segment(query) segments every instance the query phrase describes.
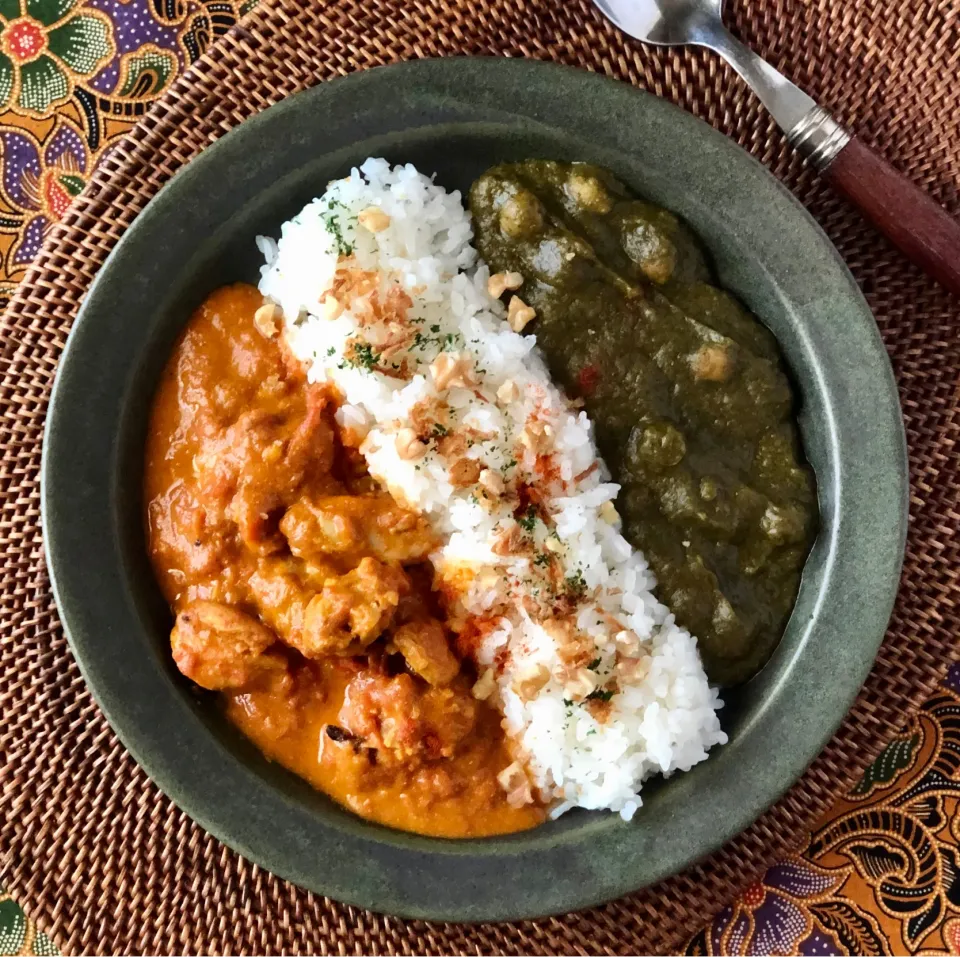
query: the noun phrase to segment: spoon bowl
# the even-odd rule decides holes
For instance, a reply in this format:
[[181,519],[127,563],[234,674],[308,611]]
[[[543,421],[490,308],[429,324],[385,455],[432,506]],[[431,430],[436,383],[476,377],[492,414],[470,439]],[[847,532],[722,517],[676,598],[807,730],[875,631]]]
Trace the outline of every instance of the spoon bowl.
[[643,42],[659,46],[672,46],[703,43],[697,37],[706,36],[709,25],[722,23],[722,0],[616,0],[594,0],[595,4],[605,16],[626,33]]

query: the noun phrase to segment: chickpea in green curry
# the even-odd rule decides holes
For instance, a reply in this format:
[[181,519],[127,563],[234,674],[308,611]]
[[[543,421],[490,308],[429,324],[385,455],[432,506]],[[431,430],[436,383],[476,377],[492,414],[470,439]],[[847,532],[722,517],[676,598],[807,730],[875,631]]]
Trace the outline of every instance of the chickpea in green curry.
[[796,402],[775,341],[767,329],[728,294],[715,287],[704,255],[692,233],[672,214],[635,197],[606,170],[584,164],[531,160],[492,168],[473,184],[470,200],[479,251],[494,273],[519,274],[523,285],[506,291],[513,317],[537,318],[526,331],[535,333],[556,381],[583,403],[594,424],[598,446],[621,489],[618,501],[626,538],[646,555],[658,580],[658,595],[697,638],[708,674],[715,683],[733,685],[749,679],[762,667],[779,641],[795,601],[804,564],[817,530],[814,474],[803,461],[795,415]]

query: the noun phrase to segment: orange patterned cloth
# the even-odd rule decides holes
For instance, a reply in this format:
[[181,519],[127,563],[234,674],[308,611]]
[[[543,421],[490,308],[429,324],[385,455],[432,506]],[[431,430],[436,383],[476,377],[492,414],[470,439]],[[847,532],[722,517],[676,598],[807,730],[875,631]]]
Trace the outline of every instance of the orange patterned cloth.
[[920,954],[960,954],[960,664],[954,664],[943,684],[869,768],[859,783],[817,824],[802,854],[771,867],[763,878],[694,937],[687,947],[687,954]]
[[[853,791],[816,827],[803,854],[780,863],[689,942],[689,954],[960,954],[960,772],[960,665],[955,665],[943,687],[885,750]],[[0,0],[0,306],[10,297],[49,230],[84,186],[93,168],[168,86],[257,1],[253,0]],[[0,891],[0,954],[56,953],[55,945],[31,924],[17,904]]]
[[42,243],[45,234],[83,188],[93,168],[169,85],[255,4],[257,0],[0,0],[0,307],[6,303]]

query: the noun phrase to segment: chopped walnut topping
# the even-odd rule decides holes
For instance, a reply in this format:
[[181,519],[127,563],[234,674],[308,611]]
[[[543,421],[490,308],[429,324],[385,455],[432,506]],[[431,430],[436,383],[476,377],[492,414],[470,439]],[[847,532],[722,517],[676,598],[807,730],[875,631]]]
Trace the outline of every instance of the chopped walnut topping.
[[619,515],[612,501],[606,501],[600,506],[599,513],[599,517],[605,522],[609,524],[615,524],[619,519]]
[[550,673],[546,666],[542,664],[529,665],[520,672],[514,679],[511,685],[512,689],[522,701],[530,701],[546,685],[550,678]]
[[441,391],[447,388],[450,384],[457,370],[457,363],[454,354],[450,353],[442,352],[434,359],[429,368],[437,389]]
[[520,444],[529,451],[535,455],[543,453],[554,433],[553,429],[550,425],[531,418],[517,437]]
[[597,689],[600,683],[600,678],[593,672],[585,668],[580,668],[567,678],[564,684],[564,690],[568,697],[574,700],[582,700]]
[[396,433],[395,442],[397,453],[401,459],[409,461],[417,460],[423,457],[426,451],[426,446],[418,437],[415,431],[409,428],[403,428]]
[[472,687],[472,694],[474,698],[485,701],[489,699],[494,692],[496,684],[493,670],[488,668],[483,671],[479,678]]
[[483,489],[485,493],[492,497],[497,498],[503,494],[505,488],[505,484],[501,475],[497,472],[491,469],[483,469],[479,475],[478,482]]
[[551,618],[541,623],[542,627],[557,645],[561,649],[576,641],[577,637],[577,632],[574,622],[567,618]]
[[649,673],[651,660],[649,656],[641,657],[620,657],[616,665],[615,670],[617,676],[627,682],[642,681]]
[[390,216],[377,206],[370,206],[361,211],[358,215],[358,224],[373,233],[378,233],[387,228],[390,224],[391,220]]
[[511,271],[509,272],[500,272],[493,274],[489,277],[487,287],[489,294],[495,298],[499,298],[505,291],[518,289],[523,283],[523,276],[518,272]]
[[513,331],[520,333],[536,316],[536,310],[528,305],[519,297],[515,295],[511,297],[508,306],[508,323]]
[[447,426],[449,419],[449,407],[447,403],[437,398],[429,398],[418,401],[409,411],[409,424],[423,440],[436,433],[436,425]]
[[324,297],[322,305],[324,318],[331,321],[339,317],[344,312],[344,306],[333,294],[328,294]]
[[632,630],[625,629],[617,632],[614,637],[614,643],[618,650],[624,654],[631,655],[639,649],[640,639]]
[[430,371],[438,391],[456,387],[468,387],[474,385],[476,381],[471,358],[464,354],[441,352],[430,365]]
[[596,655],[595,644],[577,629],[575,619],[571,617],[554,617],[540,623],[543,628],[555,643],[558,656],[563,666],[558,675],[563,681],[572,676],[586,666]]
[[282,311],[276,303],[266,303],[257,309],[254,315],[254,326],[265,338],[270,339],[275,338],[279,331],[279,324],[282,317]]
[[520,397],[520,389],[512,379],[506,379],[498,389],[496,395],[499,402],[506,404],[515,401]]
[[514,762],[497,775],[497,779],[507,796],[506,800],[511,807],[518,808],[533,802],[532,788],[525,772],[518,762]]
[[449,479],[454,488],[466,488],[478,482],[482,469],[482,463],[476,459],[460,458],[449,467]]

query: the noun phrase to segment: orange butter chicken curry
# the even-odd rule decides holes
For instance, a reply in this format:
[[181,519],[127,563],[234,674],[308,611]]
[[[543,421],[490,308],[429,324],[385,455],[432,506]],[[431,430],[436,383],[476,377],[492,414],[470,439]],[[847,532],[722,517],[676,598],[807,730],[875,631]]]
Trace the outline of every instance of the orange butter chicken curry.
[[470,693],[475,676],[453,647],[426,557],[436,545],[431,529],[418,515],[400,506],[368,476],[362,458],[334,420],[338,398],[324,386],[308,384],[303,368],[284,348],[277,321],[254,287],[237,284],[213,293],[191,319],[165,369],[154,403],[146,457],[145,493],[150,556],[160,585],[176,616],[170,639],[174,661],[184,676],[218,696],[229,719],[265,753],[363,817],[406,830],[449,837],[471,837],[522,830],[542,822],[546,810],[537,802],[513,806],[499,780],[512,763],[496,710]]

